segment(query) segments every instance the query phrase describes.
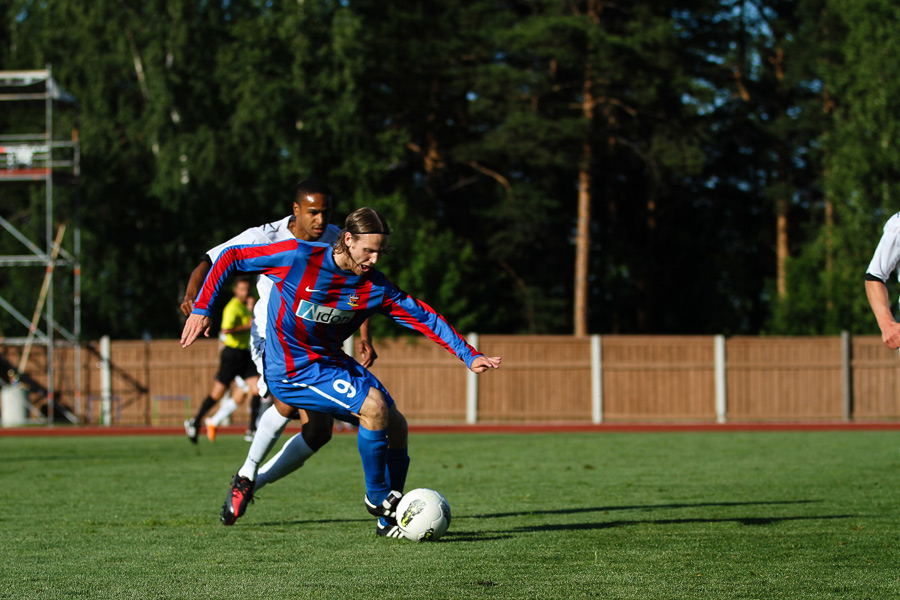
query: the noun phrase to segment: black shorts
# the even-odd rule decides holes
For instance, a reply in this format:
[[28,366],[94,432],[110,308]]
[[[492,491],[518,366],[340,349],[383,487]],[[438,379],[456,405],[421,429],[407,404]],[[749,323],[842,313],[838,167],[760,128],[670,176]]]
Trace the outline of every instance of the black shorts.
[[249,350],[243,350],[229,347],[225,347],[220,354],[220,367],[215,379],[226,386],[230,385],[236,376],[240,376],[245,379],[258,376],[258,373],[254,364]]

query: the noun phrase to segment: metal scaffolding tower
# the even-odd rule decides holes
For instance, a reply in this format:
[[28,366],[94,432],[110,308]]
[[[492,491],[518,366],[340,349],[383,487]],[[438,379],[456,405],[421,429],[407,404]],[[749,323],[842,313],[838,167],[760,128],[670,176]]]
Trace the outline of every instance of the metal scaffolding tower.
[[[37,374],[29,375],[29,354],[33,346],[46,347],[46,383],[43,387],[32,385],[31,392],[45,395],[48,421],[51,425],[58,409],[54,391],[54,348],[65,345],[74,347],[74,407],[76,415],[81,413],[80,283],[80,229],[76,191],[64,218],[60,216],[60,208],[54,206],[54,184],[76,184],[79,174],[79,146],[76,127],[77,101],[57,84],[48,65],[45,70],[25,71],[0,71],[0,110],[12,118],[0,122],[0,183],[29,182],[45,185],[42,241],[38,226],[28,235],[0,213],[0,226],[18,241],[28,253],[0,256],[0,268],[43,268],[44,276],[40,289],[11,289],[11,285],[0,285],[0,306],[25,328],[23,337],[0,337],[0,342],[7,346],[22,346],[18,366],[9,364],[8,375],[11,382],[36,381]],[[63,321],[70,322],[71,330],[54,319],[54,314],[62,314],[62,307],[55,307],[54,280],[60,266],[71,272],[73,292],[70,309]],[[54,134],[54,126],[63,114],[72,126],[64,139]],[[30,311],[22,305],[32,301],[33,316],[29,319],[20,311]],[[41,412],[29,401],[27,409],[39,417]],[[63,411],[70,420],[78,421],[69,411]],[[4,206],[0,188],[0,207]],[[40,217],[31,214],[32,222]],[[9,283],[11,277],[0,277]],[[44,315],[42,329],[40,316]]]

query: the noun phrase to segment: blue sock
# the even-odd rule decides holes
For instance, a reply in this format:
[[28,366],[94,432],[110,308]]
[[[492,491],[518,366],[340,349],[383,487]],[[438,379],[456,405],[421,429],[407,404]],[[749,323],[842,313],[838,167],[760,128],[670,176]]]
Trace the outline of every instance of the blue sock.
[[386,452],[387,482],[390,489],[402,492],[404,488],[410,462],[408,452],[408,448],[388,448]]
[[386,465],[387,435],[385,430],[372,431],[359,426],[357,438],[358,448],[362,461],[365,477],[367,496],[372,503],[379,504],[386,498],[390,490],[386,480]]

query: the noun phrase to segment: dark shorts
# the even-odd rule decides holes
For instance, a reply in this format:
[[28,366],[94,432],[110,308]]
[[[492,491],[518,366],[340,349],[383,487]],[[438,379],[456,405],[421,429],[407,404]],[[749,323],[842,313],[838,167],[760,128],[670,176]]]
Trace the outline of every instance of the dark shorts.
[[229,347],[225,347],[220,354],[220,367],[215,379],[227,387],[234,379],[237,375],[247,380],[248,378],[259,376],[251,356],[250,350],[243,350]]

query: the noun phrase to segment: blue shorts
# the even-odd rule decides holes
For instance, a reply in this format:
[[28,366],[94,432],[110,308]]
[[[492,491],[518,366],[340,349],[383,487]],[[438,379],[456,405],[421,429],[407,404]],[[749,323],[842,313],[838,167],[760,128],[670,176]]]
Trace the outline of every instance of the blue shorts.
[[373,387],[381,392],[388,406],[392,406],[394,401],[383,385],[377,378],[351,358],[347,364],[325,358],[310,365],[290,379],[277,378],[267,381],[270,391],[281,401],[293,407],[317,411],[334,415],[339,418],[357,415],[369,391]]

